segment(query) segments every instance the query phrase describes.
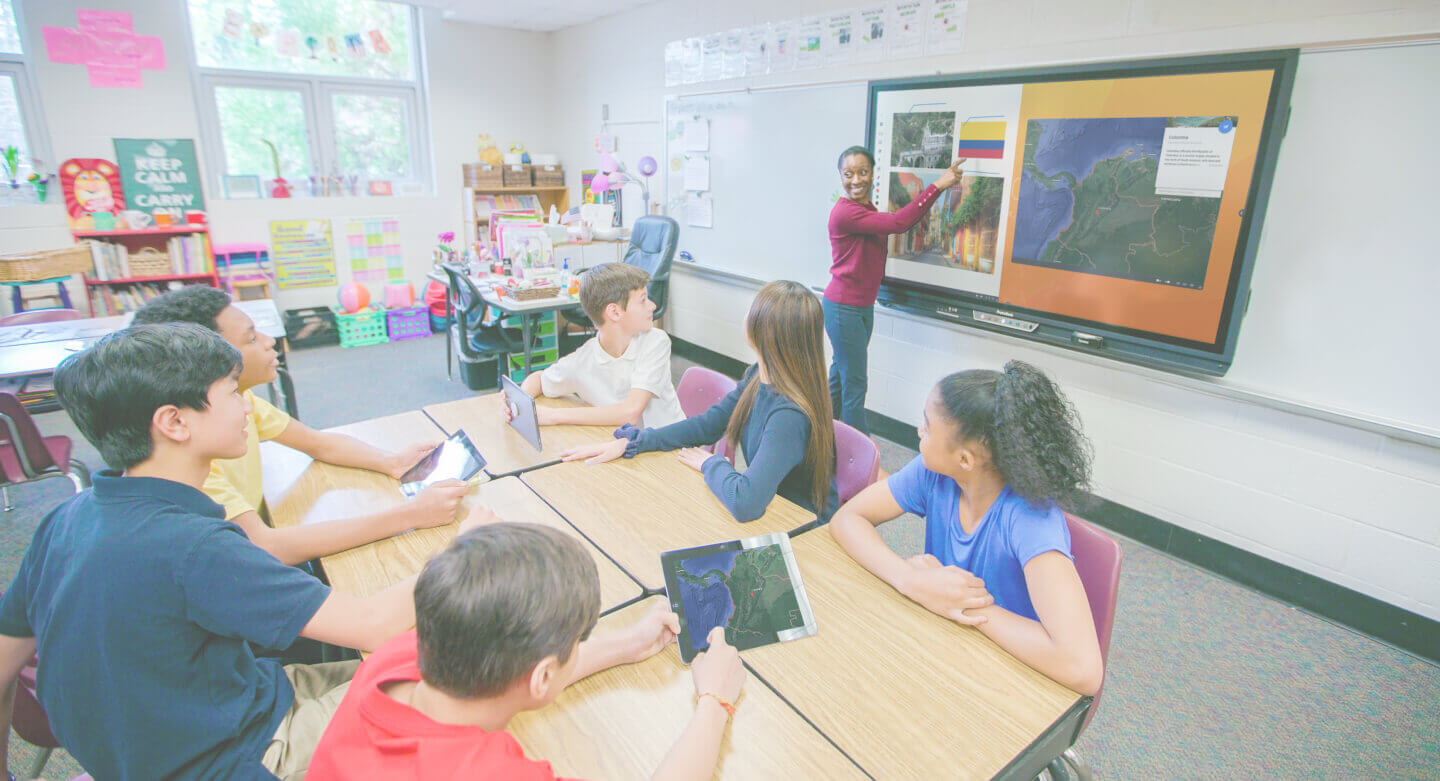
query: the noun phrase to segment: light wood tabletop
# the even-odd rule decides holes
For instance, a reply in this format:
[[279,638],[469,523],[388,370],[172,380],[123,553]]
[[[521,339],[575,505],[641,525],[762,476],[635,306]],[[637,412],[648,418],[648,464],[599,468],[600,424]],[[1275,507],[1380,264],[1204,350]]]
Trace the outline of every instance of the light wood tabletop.
[[[610,779],[648,778],[680,735],[694,710],[694,690],[690,670],[682,664],[673,645],[642,663],[612,668],[575,683],[544,709],[519,714],[507,728],[521,742],[529,758],[549,761],[558,775]],[[715,777],[729,779],[780,778],[805,779],[863,778],[862,772],[780,698],[752,675],[747,678],[736,714],[722,743],[720,764]],[[650,608],[656,597],[602,618],[592,637],[632,625]]]
[[[307,456],[274,443],[263,443],[262,463],[265,470],[267,503],[276,526],[312,523],[365,514],[405,502],[396,479],[373,472],[311,462]],[[449,544],[458,531],[458,521],[444,526],[416,530],[326,557],[321,561],[332,584],[337,590],[360,596],[371,594],[418,572],[429,558]],[[596,563],[600,579],[602,608],[610,608],[641,595],[641,587],[578,533],[516,477],[481,483],[466,500],[459,516],[463,518],[476,501],[493,509],[503,520],[538,523],[555,528],[580,539]],[[413,412],[330,429],[356,436],[378,446],[393,449],[417,440],[439,436],[438,429],[421,413]],[[275,484],[270,481],[272,471],[277,474]]]
[[602,464],[564,463],[525,473],[520,477],[578,529],[649,588],[664,588],[660,556],[661,552],[777,532],[787,532],[816,518],[814,514],[777,495],[762,518],[746,523],[738,523],[707,487],[701,474],[680,462],[673,452],[653,452]]
[[[486,471],[494,476],[532,467],[557,459],[560,452],[577,445],[613,440],[613,426],[584,426],[564,425],[540,427],[542,448],[539,452],[503,419],[503,393],[493,393],[485,395],[427,406],[423,410],[449,433],[463,429],[487,462]],[[536,404],[553,407],[575,407],[584,405],[572,399],[555,399],[541,397]]]
[[749,665],[873,776],[889,778],[933,777],[939,772],[951,778],[989,778],[995,775],[1076,703],[1080,696],[1021,663],[976,630],[945,620],[902,596],[851,559],[824,527],[791,540],[819,631],[816,636],[745,651]]

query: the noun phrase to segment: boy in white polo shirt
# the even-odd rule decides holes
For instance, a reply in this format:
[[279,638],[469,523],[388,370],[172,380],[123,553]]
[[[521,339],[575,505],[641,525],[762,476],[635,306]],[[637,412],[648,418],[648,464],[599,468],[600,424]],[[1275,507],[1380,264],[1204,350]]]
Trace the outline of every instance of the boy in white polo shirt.
[[685,419],[671,377],[671,345],[667,333],[653,325],[654,304],[648,297],[649,274],[640,268],[619,263],[595,265],[582,275],[579,296],[582,307],[599,332],[574,352],[542,371],[528,375],[521,387],[533,397],[575,395],[591,406],[571,408],[537,407],[537,415],[540,425],[570,424],[618,426],[628,422],[643,427],[661,426]]

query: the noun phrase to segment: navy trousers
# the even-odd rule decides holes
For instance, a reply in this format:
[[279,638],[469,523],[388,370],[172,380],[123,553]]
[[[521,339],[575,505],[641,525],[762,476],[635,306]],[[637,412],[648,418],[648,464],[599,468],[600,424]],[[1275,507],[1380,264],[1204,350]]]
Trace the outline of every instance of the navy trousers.
[[865,403],[868,387],[868,346],[873,331],[874,317],[874,305],[861,307],[836,303],[828,299],[822,299],[825,329],[833,350],[833,358],[829,373],[829,386],[834,417],[869,435],[865,411]]

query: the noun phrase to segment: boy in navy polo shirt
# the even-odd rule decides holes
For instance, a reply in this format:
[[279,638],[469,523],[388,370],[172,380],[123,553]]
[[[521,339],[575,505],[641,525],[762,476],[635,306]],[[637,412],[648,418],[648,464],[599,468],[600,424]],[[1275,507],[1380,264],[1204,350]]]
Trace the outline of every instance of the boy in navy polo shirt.
[[283,667],[274,659],[257,659],[252,647],[285,648],[298,636],[371,651],[414,624],[413,577],[364,600],[338,593],[255,546],[201,490],[213,459],[239,457],[246,450],[247,403],[237,388],[241,355],[217,334],[197,325],[138,326],[109,335],[63,363],[55,373],[56,392],[78,427],[113,469],[98,472],[93,487],[59,506],[40,523],[14,582],[0,599],[0,735],[8,736],[10,705],[19,672],[39,648],[38,696],[62,745],[96,778],[224,777],[241,778],[300,777],[357,664],[353,662]]

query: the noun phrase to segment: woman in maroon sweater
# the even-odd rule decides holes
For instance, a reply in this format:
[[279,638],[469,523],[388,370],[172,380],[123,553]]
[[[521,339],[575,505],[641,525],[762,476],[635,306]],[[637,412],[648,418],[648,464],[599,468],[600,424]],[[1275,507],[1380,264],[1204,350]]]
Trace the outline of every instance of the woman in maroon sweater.
[[864,407],[868,381],[868,346],[873,328],[873,310],[887,259],[886,236],[907,231],[927,213],[941,192],[957,184],[964,158],[958,159],[911,202],[894,213],[879,212],[870,200],[874,181],[874,157],[868,149],[856,145],[844,151],[838,161],[843,194],[833,207],[828,226],[832,250],[831,281],[825,291],[823,305],[825,328],[834,352],[829,375],[829,387],[835,417],[868,434]]

